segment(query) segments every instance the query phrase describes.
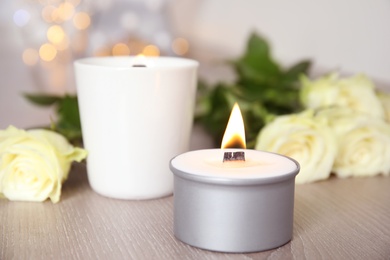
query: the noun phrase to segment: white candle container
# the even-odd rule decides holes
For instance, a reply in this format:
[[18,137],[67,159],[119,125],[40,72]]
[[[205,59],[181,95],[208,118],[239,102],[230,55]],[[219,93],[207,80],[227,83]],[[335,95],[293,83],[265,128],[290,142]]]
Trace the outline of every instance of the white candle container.
[[171,194],[173,190],[173,176],[168,167],[169,161],[172,157],[188,150],[193,117],[196,88],[198,62],[187,59],[168,57],[126,57],[101,57],[87,58],[75,61],[75,72],[77,92],[80,112],[84,145],[88,152],[87,165],[88,179],[93,190],[105,196],[121,199],[148,199],[161,197]]
[[281,246],[289,242],[292,239],[295,177],[300,169],[298,162],[290,158],[277,154],[253,150],[238,150],[245,152],[246,161],[222,163],[224,151],[237,151],[237,149],[210,149],[187,152],[172,159],[170,166],[174,174],[174,234],[179,240],[193,246],[208,250],[234,253],[263,251]]

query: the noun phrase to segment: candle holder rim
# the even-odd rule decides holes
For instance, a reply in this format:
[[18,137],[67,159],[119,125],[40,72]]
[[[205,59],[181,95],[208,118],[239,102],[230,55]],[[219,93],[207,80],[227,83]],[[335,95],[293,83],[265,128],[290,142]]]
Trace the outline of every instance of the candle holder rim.
[[199,67],[199,62],[193,59],[186,58],[180,57],[162,56],[150,57],[145,57],[145,60],[155,61],[160,60],[168,60],[180,62],[180,64],[172,64],[168,66],[159,66],[157,65],[147,66],[144,68],[142,68],[124,65],[110,66],[93,62],[98,61],[96,60],[103,61],[113,61],[128,60],[130,61],[136,59],[137,56],[106,56],[104,57],[93,56],[89,57],[86,57],[78,59],[73,62],[74,66],[83,66],[88,67],[99,68],[107,70],[134,70],[138,72],[142,71],[144,69],[150,70],[154,69],[163,70],[167,70],[184,68]]
[[[228,178],[225,176],[220,177],[216,176],[212,176],[200,175],[185,171],[174,167],[172,162],[180,155],[178,155],[172,158],[169,163],[169,167],[173,174],[186,179],[199,182],[206,183],[220,184],[229,185],[237,185],[246,186],[262,184],[278,183],[295,177],[299,173],[300,169],[300,165],[298,161],[288,156],[287,156],[273,152],[259,150],[255,150],[258,151],[273,154],[283,157],[291,161],[296,165],[295,169],[282,175],[273,176],[265,178],[264,177],[252,178],[244,179],[246,178]],[[222,150],[238,150],[234,149],[228,148]],[[213,149],[200,149],[203,150],[215,150]],[[248,150],[246,149],[238,149],[241,150]],[[188,152],[193,152],[192,150]]]
[[265,178],[259,177],[260,178],[241,179],[221,177],[211,176],[198,175],[178,169],[173,166],[172,161],[175,157],[170,161],[170,168],[174,175],[189,180],[204,183],[218,184],[222,185],[247,186],[276,183],[285,181],[295,177],[299,173],[300,167],[299,163],[295,160],[291,158],[287,157],[295,163],[297,167],[296,169],[283,175],[280,175],[272,177]]

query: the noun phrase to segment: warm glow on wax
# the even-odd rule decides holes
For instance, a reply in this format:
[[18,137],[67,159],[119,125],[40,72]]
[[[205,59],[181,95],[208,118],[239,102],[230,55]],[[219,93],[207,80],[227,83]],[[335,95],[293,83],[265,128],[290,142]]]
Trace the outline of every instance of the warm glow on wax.
[[245,131],[244,124],[241,112],[239,107],[237,103],[235,103],[232,110],[223,138],[221,146],[222,149],[229,148],[246,148],[245,135]]
[[135,67],[146,67],[146,59],[145,55],[141,54],[139,54],[133,59],[132,66]]

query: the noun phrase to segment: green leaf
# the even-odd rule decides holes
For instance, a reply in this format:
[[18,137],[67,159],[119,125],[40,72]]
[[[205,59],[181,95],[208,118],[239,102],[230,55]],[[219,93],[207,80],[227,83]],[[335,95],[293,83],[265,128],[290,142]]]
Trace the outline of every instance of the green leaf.
[[25,92],[24,97],[32,103],[37,105],[44,106],[49,106],[54,104],[60,100],[61,100],[61,97],[52,95],[34,94],[30,94],[26,93]]
[[291,81],[297,81],[297,80],[301,75],[306,74],[307,74],[309,69],[311,66],[311,61],[307,60],[306,60],[299,62],[294,65],[288,69],[285,73],[285,78]]
[[253,33],[250,37],[248,42],[246,51],[244,55],[233,64],[235,67],[236,71],[241,78],[247,79],[262,83],[266,83],[274,77],[280,76],[281,71],[278,64],[273,60],[271,56],[270,49],[266,40],[257,35],[258,34]]
[[80,141],[82,138],[81,126],[78,103],[76,96],[65,96],[60,100],[58,102],[57,112],[58,114],[58,121],[55,126],[56,130],[57,131],[62,134],[70,141],[74,143]]
[[80,128],[81,126],[79,112],[77,97],[75,96],[66,96],[58,102],[58,109],[57,109],[59,116],[59,122],[61,122],[67,125],[71,125]]
[[211,108],[211,103],[209,97],[208,99],[209,86],[204,82],[200,80],[198,82],[197,91],[196,104],[197,104],[195,108],[195,120],[197,120],[197,118],[200,118],[206,115],[210,112]]

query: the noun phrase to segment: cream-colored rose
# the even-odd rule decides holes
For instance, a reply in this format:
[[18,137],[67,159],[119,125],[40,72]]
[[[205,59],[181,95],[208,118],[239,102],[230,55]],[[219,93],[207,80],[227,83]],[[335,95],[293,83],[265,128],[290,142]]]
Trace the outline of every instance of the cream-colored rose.
[[337,150],[337,146],[335,142],[335,138],[325,120],[314,118],[312,109],[299,114],[287,115],[278,117],[268,124],[260,131],[257,141],[255,149],[273,152],[288,156],[298,161],[301,167],[300,171],[296,178],[296,183],[299,184],[312,182],[327,179],[330,174]]
[[330,74],[332,75],[325,76],[311,82],[306,76],[301,78],[302,87],[300,92],[303,105],[307,108],[314,109],[318,109],[332,107],[334,106],[347,107],[358,112],[362,112],[374,117],[384,118],[384,110],[375,92],[375,85],[365,76],[360,74],[349,78],[339,78],[337,74]]
[[385,120],[390,123],[390,94],[388,93],[383,92],[379,92],[377,95],[384,109],[385,115]]
[[380,174],[389,175],[390,171],[390,125],[383,120],[378,118],[369,116],[365,114],[359,113],[347,108],[329,108],[318,112],[317,117],[327,119],[330,125],[337,137],[338,145],[338,153],[332,171],[340,177],[359,176],[372,176]]
[[83,160],[87,154],[85,150],[80,148],[76,148],[69,144],[64,137],[52,131],[40,129],[25,131],[11,126],[4,130],[0,130],[0,194],[11,200],[28,201],[44,201],[49,197],[54,204],[60,200],[62,183],[67,179],[71,162]]

